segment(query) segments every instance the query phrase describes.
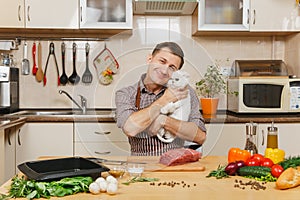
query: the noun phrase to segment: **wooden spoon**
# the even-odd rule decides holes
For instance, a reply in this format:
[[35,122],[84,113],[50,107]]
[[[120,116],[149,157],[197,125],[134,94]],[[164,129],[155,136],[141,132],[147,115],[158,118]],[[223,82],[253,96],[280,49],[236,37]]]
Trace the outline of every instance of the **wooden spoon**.
[[41,44],[39,41],[38,48],[38,69],[36,73],[36,79],[39,83],[40,82],[43,80],[44,76],[42,68],[42,49]]

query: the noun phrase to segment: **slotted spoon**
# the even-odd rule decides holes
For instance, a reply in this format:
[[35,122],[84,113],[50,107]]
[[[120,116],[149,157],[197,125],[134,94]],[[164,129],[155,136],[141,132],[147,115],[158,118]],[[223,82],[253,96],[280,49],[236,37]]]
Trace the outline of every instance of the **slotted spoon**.
[[89,57],[89,52],[90,46],[87,42],[85,46],[86,54],[86,68],[84,73],[82,77],[82,82],[85,83],[91,83],[93,78],[93,76],[89,69],[89,61],[88,63]]

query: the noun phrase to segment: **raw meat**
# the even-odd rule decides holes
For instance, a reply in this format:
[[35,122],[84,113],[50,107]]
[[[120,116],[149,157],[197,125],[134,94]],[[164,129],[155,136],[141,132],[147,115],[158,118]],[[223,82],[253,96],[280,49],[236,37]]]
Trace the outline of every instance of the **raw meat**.
[[181,165],[186,163],[199,161],[198,160],[201,158],[201,153],[192,149],[184,148],[179,148],[181,149],[176,149],[170,150],[164,153],[160,158],[159,163],[169,166]]

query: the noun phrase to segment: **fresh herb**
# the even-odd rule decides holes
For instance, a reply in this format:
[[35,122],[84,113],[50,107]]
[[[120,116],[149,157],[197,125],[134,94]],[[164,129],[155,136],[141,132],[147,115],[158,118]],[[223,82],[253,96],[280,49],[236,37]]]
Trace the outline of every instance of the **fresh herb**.
[[24,197],[28,199],[41,198],[48,198],[48,199],[52,196],[56,196],[60,197],[68,195],[75,194],[81,192],[89,192],[89,186],[93,181],[91,177],[80,177],[64,178],[58,181],[46,182],[40,182],[32,180],[26,180],[24,176],[20,177],[16,176],[12,180],[8,197],[13,198]]
[[272,182],[276,182],[277,180],[277,178],[272,176],[270,172],[269,174],[268,174],[264,176],[259,177],[249,176],[245,176],[246,178],[255,179],[257,181]]
[[226,166],[223,166],[219,165],[217,169],[210,172],[206,177],[216,177],[218,179],[224,178],[228,178],[229,176],[225,171]]
[[154,178],[140,177],[133,177],[133,178],[127,181],[128,182],[124,182],[121,184],[128,185],[131,183],[140,182],[150,182],[159,181],[159,180],[158,178]]
[[280,164],[284,169],[284,170],[290,167],[295,167],[300,166],[300,156],[293,156],[295,157],[291,157],[284,159],[286,160],[279,162],[281,163],[277,163]]
[[8,200],[12,198],[8,195],[0,194],[0,200]]

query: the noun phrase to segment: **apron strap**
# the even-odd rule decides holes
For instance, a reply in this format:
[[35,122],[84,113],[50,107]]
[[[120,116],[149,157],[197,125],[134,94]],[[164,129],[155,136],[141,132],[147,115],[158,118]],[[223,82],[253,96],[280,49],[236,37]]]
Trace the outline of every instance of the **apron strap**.
[[138,110],[140,110],[140,106],[141,96],[140,81],[138,84],[136,98],[135,105],[137,109],[138,107]]

